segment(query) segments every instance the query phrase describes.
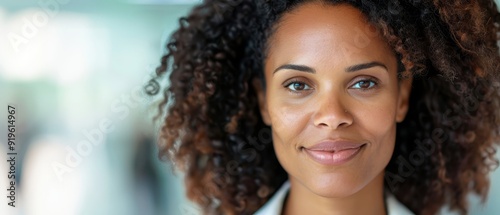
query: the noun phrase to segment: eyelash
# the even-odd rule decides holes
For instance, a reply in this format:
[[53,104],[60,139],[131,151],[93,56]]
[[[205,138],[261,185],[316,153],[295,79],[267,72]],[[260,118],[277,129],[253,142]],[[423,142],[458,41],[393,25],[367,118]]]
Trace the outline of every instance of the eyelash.
[[[294,79],[290,81],[289,81],[284,84],[284,86],[289,92],[299,94],[303,91],[307,91],[312,89],[313,88],[306,83],[302,81],[296,80],[298,79]],[[292,90],[291,91],[290,86],[294,84],[301,84],[305,85],[305,88],[309,87],[308,88],[310,89],[298,90]]]
[[[354,89],[358,89],[362,91],[367,91],[372,90],[378,87],[378,83],[379,84],[377,80],[373,78],[365,78],[355,82],[350,88]],[[303,91],[306,91],[311,89],[313,88],[306,83],[302,81],[296,80],[298,79],[294,79],[290,81],[285,83],[284,86],[288,91],[293,93],[300,94],[302,90]],[[291,90],[290,87],[293,84],[301,84],[305,85],[306,89],[307,87],[310,89],[298,90]],[[354,86],[360,83],[361,82],[370,82],[370,86],[367,88],[351,88]]]
[[352,88],[354,89],[358,89],[363,91],[367,91],[372,90],[378,87],[379,84],[377,80],[373,78],[364,78],[364,79],[356,81],[352,86],[351,84],[351,88],[356,85],[360,83],[361,82],[368,82],[373,83],[369,85],[371,86],[367,88]]

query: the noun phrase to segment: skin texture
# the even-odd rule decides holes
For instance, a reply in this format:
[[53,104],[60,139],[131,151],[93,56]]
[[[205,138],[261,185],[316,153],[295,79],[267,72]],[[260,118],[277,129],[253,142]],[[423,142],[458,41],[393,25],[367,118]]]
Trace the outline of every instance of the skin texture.
[[[272,128],[273,143],[279,162],[288,173],[291,184],[291,190],[284,214],[374,214],[384,214],[383,187],[384,169],[391,158],[395,143],[396,123],[403,120],[408,109],[408,102],[412,79],[398,81],[396,56],[380,35],[371,35],[368,42],[361,45],[352,36],[363,32],[354,29],[371,29],[363,14],[354,7],[346,5],[330,5],[318,3],[307,3],[284,15],[279,21],[277,30],[271,38],[269,53],[265,66],[266,90],[258,89],[261,111],[264,122]],[[323,140],[342,140],[366,144],[354,158],[340,165],[324,165],[310,159],[303,147],[310,147]],[[381,64],[354,71],[345,71],[354,66],[374,62]],[[312,69],[314,73],[299,68],[281,67],[286,64],[298,65]]]
[[[495,153],[500,141],[500,56],[499,52],[500,14],[493,0],[464,1],[460,0],[437,0],[431,1],[397,0],[391,1],[364,0],[206,0],[195,6],[190,13],[179,19],[179,25],[166,42],[165,51],[155,75],[144,88],[149,95],[163,94],[159,102],[157,119],[161,119],[158,143],[159,156],[183,172],[187,197],[199,206],[201,214],[250,215],[260,209],[286,180],[292,180],[292,189],[285,208],[285,213],[291,210],[337,209],[347,212],[354,208],[368,208],[381,213],[382,187],[415,214],[437,214],[444,206],[461,214],[469,214],[470,196],[475,194],[485,202],[488,195],[490,173],[499,163]],[[325,138],[343,138],[367,143],[357,157],[342,165],[327,167],[317,164],[301,154],[301,147],[308,147]],[[344,16],[328,17],[321,29],[310,24],[303,26],[315,31],[301,38],[298,31],[290,31],[289,41],[277,40],[277,32],[291,27],[298,29],[300,22],[309,23],[308,16],[297,16],[300,7],[314,2],[332,6],[350,5],[362,12],[371,25],[357,25],[359,16],[336,10]],[[359,76],[374,76],[381,84],[377,89],[364,91],[353,87]],[[377,67],[355,72],[345,72],[346,67],[377,60],[388,68]],[[315,70],[315,74],[285,69],[269,74],[286,63],[301,64]],[[407,113],[400,111],[406,102],[395,98],[404,97],[404,77],[412,77]],[[387,49],[394,51],[400,89],[396,90],[394,66]],[[346,31],[328,32],[341,27],[333,18],[352,24]],[[320,37],[334,32],[345,39],[335,43],[332,36],[325,40]],[[369,48],[382,38],[388,47]],[[289,89],[308,89],[297,94],[285,91],[285,80]],[[393,151],[382,180],[381,169],[386,163],[392,147]],[[311,15],[316,23],[324,14],[319,10]],[[356,86],[372,86],[371,82],[365,81]],[[395,140],[390,137],[397,121]],[[308,85],[297,83],[289,86],[290,81],[301,81]],[[304,19],[291,22],[293,15]],[[329,187],[344,185],[332,192]],[[307,173],[319,180],[308,180]],[[365,168],[361,171],[353,171],[354,167]],[[288,153],[276,153],[275,148]],[[286,77],[298,77],[289,81]],[[311,40],[319,43],[304,43]],[[369,200],[366,193],[372,193]]]

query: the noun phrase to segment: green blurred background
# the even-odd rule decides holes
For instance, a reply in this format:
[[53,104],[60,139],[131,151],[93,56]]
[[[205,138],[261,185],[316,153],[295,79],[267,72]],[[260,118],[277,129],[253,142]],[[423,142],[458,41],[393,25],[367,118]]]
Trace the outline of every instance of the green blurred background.
[[[26,0],[20,1],[0,0],[0,106],[0,126],[0,155],[7,161],[7,154],[7,108],[9,104],[16,107],[16,202],[15,209],[7,205],[9,163],[0,162],[0,187],[3,191],[0,214],[44,214],[58,215],[87,214],[107,215],[158,214],[200,214],[196,207],[185,199],[180,173],[173,174],[169,165],[158,160],[155,143],[157,127],[151,123],[156,110],[150,107],[158,103],[158,98],[147,98],[140,90],[154,71],[162,54],[165,41],[177,24],[180,16],[185,15],[198,0]],[[472,196],[472,214],[500,214],[500,170],[492,173],[492,183],[489,199],[484,206],[479,205],[476,198]]]

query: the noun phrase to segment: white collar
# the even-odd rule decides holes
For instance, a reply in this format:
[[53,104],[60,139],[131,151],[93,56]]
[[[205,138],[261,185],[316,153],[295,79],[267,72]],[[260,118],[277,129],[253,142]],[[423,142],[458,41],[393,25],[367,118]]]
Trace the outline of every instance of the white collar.
[[[280,215],[283,205],[286,196],[290,188],[290,182],[286,181],[274,195],[268,200],[264,206],[259,209],[254,215]],[[387,193],[386,201],[387,205],[388,215],[413,215],[413,213],[402,204],[391,194]]]

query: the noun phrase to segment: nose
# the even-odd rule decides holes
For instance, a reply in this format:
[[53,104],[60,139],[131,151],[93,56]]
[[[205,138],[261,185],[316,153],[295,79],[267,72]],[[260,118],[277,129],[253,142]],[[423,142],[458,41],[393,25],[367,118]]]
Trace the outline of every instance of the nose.
[[338,96],[334,96],[331,95],[323,96],[323,98],[319,98],[316,106],[316,110],[313,116],[313,121],[315,126],[333,129],[338,129],[342,127],[346,127],[350,126],[353,122],[353,116],[346,107],[342,103],[342,99]]

